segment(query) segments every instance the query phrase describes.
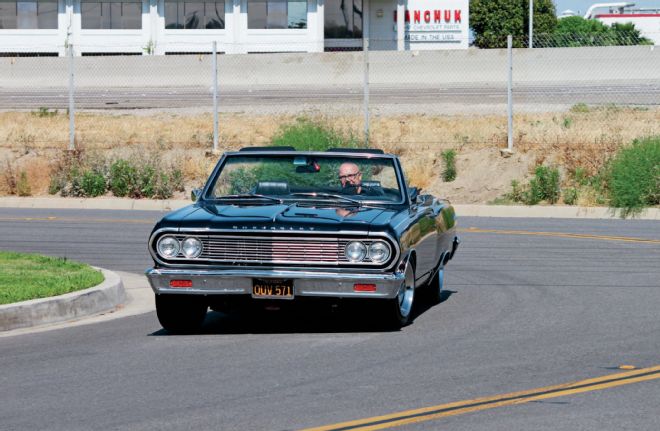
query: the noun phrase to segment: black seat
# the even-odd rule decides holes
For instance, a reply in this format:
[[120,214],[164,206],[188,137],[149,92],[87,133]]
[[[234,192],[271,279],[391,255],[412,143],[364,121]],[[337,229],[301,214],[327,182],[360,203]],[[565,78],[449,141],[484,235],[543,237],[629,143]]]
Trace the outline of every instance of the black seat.
[[290,190],[288,182],[278,181],[265,181],[263,182],[259,182],[255,190],[255,194],[270,195],[286,195],[290,194]]

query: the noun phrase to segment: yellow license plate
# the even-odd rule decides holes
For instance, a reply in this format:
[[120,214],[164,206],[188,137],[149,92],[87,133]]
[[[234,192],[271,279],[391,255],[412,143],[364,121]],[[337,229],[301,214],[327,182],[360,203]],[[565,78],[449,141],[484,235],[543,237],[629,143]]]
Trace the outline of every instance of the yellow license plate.
[[294,297],[293,280],[271,279],[253,279],[252,297],[256,298],[279,299],[293,299]]

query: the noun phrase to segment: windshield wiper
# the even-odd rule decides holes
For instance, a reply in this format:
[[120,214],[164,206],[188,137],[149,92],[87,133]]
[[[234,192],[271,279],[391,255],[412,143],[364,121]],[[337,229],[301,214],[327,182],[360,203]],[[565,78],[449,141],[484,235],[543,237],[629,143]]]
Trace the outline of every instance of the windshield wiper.
[[302,196],[316,198],[328,198],[337,200],[352,204],[358,207],[362,207],[362,202],[358,200],[346,197],[341,195],[328,193],[318,192],[299,192],[295,193],[291,193],[290,196]]
[[281,199],[265,195],[253,193],[245,193],[243,194],[237,194],[220,196],[215,198],[215,200],[237,200],[254,199],[258,199],[267,200],[281,204],[283,203],[283,200]]

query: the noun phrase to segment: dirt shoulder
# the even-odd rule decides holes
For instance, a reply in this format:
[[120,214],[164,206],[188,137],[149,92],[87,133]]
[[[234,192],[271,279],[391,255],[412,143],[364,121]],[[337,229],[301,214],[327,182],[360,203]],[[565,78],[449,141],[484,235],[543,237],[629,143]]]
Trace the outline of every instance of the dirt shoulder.
[[[537,164],[545,164],[558,167],[564,179],[578,167],[593,175],[617,149],[638,137],[660,134],[660,108],[581,107],[576,105],[573,110],[547,113],[527,113],[514,116],[514,155],[508,158],[502,157],[499,150],[506,147],[507,137],[506,117],[495,115],[425,115],[373,116],[371,123],[371,146],[400,156],[411,183],[458,203],[473,204],[488,203],[508,192],[512,180],[526,181]],[[79,113],[76,118],[76,147],[88,155],[108,158],[131,157],[136,154],[157,156],[180,167],[184,174],[186,191],[172,197],[186,199],[190,189],[202,183],[217,160],[217,156],[207,155],[212,143],[213,122],[210,114],[181,115],[161,114],[135,116],[98,113]],[[62,113],[0,112],[0,161],[4,174],[0,176],[0,196],[16,193],[16,182],[23,176],[31,196],[47,196],[53,165],[68,147],[68,117]],[[294,122],[300,116],[286,115],[257,116],[238,113],[223,113],[220,117],[220,151],[234,150],[244,146],[268,144],[281,125]],[[327,117],[310,114],[308,117],[350,134],[359,135],[363,127],[360,117],[338,115]],[[449,149],[455,149],[458,175],[455,181],[446,183],[441,180],[442,164],[441,153]],[[578,204],[587,206],[596,204],[586,195]]]

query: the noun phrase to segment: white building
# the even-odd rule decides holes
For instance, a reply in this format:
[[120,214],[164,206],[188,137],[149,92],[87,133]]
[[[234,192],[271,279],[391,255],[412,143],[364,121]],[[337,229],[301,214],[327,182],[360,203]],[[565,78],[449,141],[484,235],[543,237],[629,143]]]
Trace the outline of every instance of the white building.
[[371,49],[451,49],[468,47],[469,21],[468,0],[163,0],[24,0],[20,1],[0,0],[0,55],[29,54],[64,55],[68,46],[72,46],[76,55],[112,54],[163,54],[209,52],[212,41],[217,41],[218,52],[231,53],[274,52],[319,52],[338,49],[362,49],[365,37]]
[[656,8],[636,8],[634,2],[616,2],[612,3],[597,3],[591,6],[587,11],[584,17],[586,19],[596,19],[610,26],[615,23],[624,24],[629,23],[633,23],[642,36],[653,41],[655,45],[660,45],[660,7]]

